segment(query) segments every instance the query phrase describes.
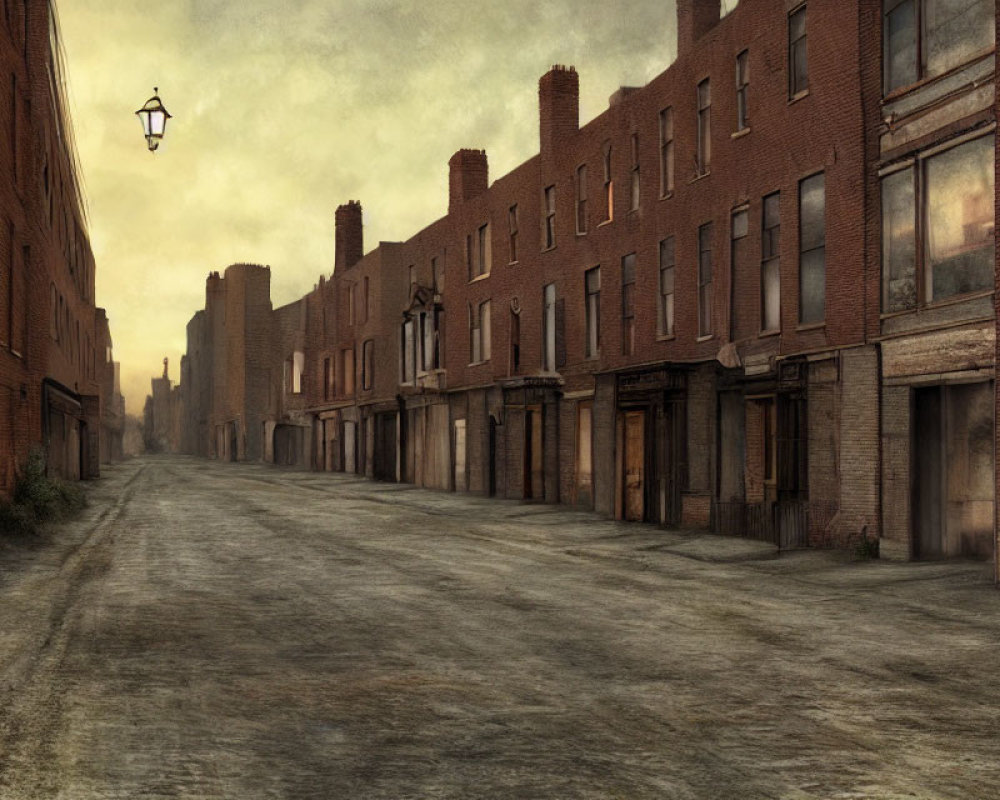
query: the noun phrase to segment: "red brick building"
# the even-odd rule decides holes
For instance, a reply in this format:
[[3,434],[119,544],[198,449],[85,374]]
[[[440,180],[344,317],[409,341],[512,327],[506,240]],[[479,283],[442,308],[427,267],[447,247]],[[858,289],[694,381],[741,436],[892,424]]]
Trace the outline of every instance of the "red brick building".
[[645,87],[622,87],[596,119],[579,126],[579,77],[572,67],[555,67],[539,80],[539,153],[490,184],[486,152],[462,149],[449,161],[449,213],[403,243],[384,243],[364,256],[359,203],[337,209],[337,268],[308,295],[271,315],[270,376],[285,375],[263,434],[265,459],[503,497],[580,505],[617,518],[772,538],[783,546],[846,546],[876,538],[888,557],[990,556],[993,508],[992,399],[994,313],[988,266],[994,262],[995,8],[986,0],[954,7],[936,0],[864,2],[745,0],[721,19],[719,0],[678,0],[678,59]]
[[0,16],[0,68],[4,75],[0,112],[0,135],[4,143],[0,157],[0,495],[10,492],[16,472],[34,446],[44,446],[50,473],[73,479],[98,475],[101,455],[103,353],[99,341],[106,319],[94,306],[95,264],[88,238],[72,132],[64,95],[62,54],[54,11],[48,0],[3,0]]

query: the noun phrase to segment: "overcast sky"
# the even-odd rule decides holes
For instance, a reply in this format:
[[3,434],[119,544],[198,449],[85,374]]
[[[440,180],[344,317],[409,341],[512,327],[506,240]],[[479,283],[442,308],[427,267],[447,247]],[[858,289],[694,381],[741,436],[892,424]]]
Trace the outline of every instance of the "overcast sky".
[[[73,118],[90,211],[90,233],[97,264],[97,302],[108,310],[129,413],[141,413],[150,378],[161,373],[163,356],[170,357],[170,376],[177,382],[187,320],[204,304],[205,275],[235,262],[267,263],[272,269],[272,299],[276,307],[304,295],[334,264],[333,214],[337,205],[355,198],[364,206],[366,250],[381,240],[404,240],[447,211],[447,158],[461,146],[487,149],[493,180],[538,152],[537,79],[554,63],[575,65],[581,76],[581,123],[599,114],[619,85],[641,85],[666,68],[675,53],[675,0],[512,0],[478,3],[455,0],[180,0],[73,0],[59,5]],[[158,153],[148,153],[135,112],[156,87],[172,118]]]

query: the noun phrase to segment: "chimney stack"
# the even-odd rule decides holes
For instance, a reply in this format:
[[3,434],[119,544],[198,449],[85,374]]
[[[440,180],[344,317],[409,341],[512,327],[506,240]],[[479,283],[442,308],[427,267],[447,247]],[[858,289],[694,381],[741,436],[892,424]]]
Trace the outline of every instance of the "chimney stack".
[[449,159],[449,214],[453,211],[457,206],[485,192],[488,187],[488,164],[487,155],[484,150],[466,149],[460,149]]
[[574,66],[555,65],[539,80],[540,144],[540,151],[543,156],[557,152],[561,148],[566,146],[579,129],[579,77]]
[[677,0],[677,58],[681,57],[692,51],[695,43],[720,21],[721,9],[721,0]]
[[348,203],[337,208],[335,216],[335,271],[349,268],[359,261],[363,255],[363,235],[362,208],[359,201],[349,201]]

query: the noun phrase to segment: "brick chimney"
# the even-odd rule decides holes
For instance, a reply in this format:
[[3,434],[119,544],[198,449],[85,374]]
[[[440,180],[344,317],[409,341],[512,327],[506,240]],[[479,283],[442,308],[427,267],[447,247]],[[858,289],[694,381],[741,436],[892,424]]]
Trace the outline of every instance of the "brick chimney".
[[539,80],[540,144],[540,151],[543,155],[556,152],[559,148],[567,145],[569,139],[579,130],[579,77],[574,66],[555,65]]
[[721,11],[721,0],[677,0],[677,54],[679,58],[690,52],[698,40],[719,22]]
[[457,206],[485,192],[488,187],[488,164],[487,155],[484,150],[466,149],[460,149],[449,159],[449,214],[453,211]]
[[350,268],[363,257],[363,235],[362,208],[359,201],[349,201],[348,203],[337,208],[335,216],[335,264],[334,271]]

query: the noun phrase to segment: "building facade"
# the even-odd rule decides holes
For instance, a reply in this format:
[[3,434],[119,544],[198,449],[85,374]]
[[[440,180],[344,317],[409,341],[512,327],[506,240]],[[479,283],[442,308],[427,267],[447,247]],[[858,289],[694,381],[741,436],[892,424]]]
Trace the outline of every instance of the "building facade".
[[[188,359],[238,339],[225,370],[193,371],[187,396],[205,397],[203,374],[230,378],[254,359],[270,394],[259,447],[229,449],[238,456],[500,497],[577,505],[616,518],[768,538],[785,547],[875,544],[890,558],[989,557],[994,548],[993,416],[995,212],[995,10],[992,2],[744,0],[723,17],[718,0],[678,0],[678,58],[645,87],[621,87],[598,117],[579,125],[579,76],[572,67],[554,66],[539,82],[539,152],[491,184],[486,152],[460,149],[449,162],[449,213],[409,239],[364,252],[359,203],[336,210],[336,268],[304,298],[268,315],[266,345],[236,324],[191,320]],[[246,400],[227,415],[259,418]],[[203,429],[190,439],[190,452],[205,451]]]
[[56,15],[50,0],[4,0],[0,17],[0,68],[5,76],[0,112],[0,135],[5,143],[0,158],[0,496],[11,492],[18,470],[32,448],[44,448],[49,473],[69,480],[99,475],[104,404],[115,405],[112,397],[102,397],[104,353],[99,342],[107,318],[95,307],[95,264],[88,237],[79,172],[63,87],[65,73]]

